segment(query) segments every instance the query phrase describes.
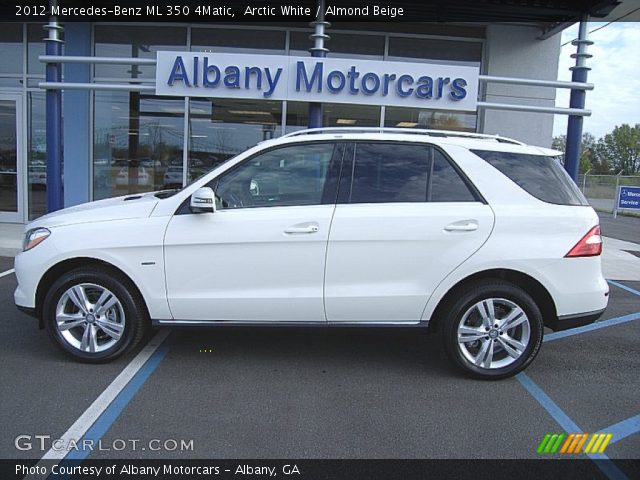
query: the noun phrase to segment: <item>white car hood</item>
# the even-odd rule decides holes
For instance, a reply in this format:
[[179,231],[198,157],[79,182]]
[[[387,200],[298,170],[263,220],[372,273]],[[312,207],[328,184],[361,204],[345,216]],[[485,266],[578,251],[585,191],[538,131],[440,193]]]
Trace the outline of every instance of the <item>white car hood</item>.
[[39,227],[53,227],[85,223],[141,218],[147,218],[160,200],[151,191],[150,193],[129,195],[91,202],[71,207],[45,215],[27,225],[26,230]]

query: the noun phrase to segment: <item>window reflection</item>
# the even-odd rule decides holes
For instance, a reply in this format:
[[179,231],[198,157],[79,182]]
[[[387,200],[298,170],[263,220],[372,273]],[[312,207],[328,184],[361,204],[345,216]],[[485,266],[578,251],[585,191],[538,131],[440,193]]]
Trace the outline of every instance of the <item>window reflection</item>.
[[191,51],[200,52],[254,53],[257,48],[260,54],[285,54],[285,37],[286,35],[284,30],[274,30],[207,28],[192,28],[191,33]]
[[442,130],[464,131],[475,132],[476,130],[477,115],[475,113],[409,108],[386,107],[385,116],[385,127],[413,128],[420,128]]
[[22,24],[3,24],[0,30],[0,51],[2,51],[2,62],[0,62],[0,73],[7,74],[17,74],[22,73],[22,55],[23,51],[22,32]]
[[[323,125],[326,127],[378,127],[380,124],[380,107],[372,105],[340,104],[323,104]],[[308,125],[308,117],[309,103],[303,102],[287,102],[287,116],[286,129],[287,133],[298,130],[306,129]]]
[[[131,57],[156,59],[156,51],[177,51],[186,50],[186,42],[187,34],[186,28],[174,27],[126,26],[106,26],[96,25],[95,30],[95,57]],[[155,66],[151,65],[95,65],[95,77],[146,78],[153,78],[155,74]]]
[[167,185],[167,175],[172,173],[171,167],[182,163],[184,109],[184,99],[146,95],[135,92],[95,92],[94,164],[94,200],[122,195],[164,189]]
[[[44,24],[40,23],[31,23],[27,25],[27,38],[28,42],[27,57],[27,70],[29,74],[34,74],[45,75],[45,64],[39,61],[38,57],[45,54],[45,49],[44,38],[48,35],[47,31],[43,28]],[[61,32],[62,39],[64,39],[64,33]]]
[[29,209],[28,213],[29,219],[33,219],[46,213],[46,183],[47,179],[46,168],[46,134],[45,111],[45,92],[29,92],[28,97],[29,102],[28,129],[28,201]]
[[270,139],[280,135],[281,131],[282,103],[278,101],[269,101],[210,99],[191,99],[190,104],[188,181],[190,182],[232,157],[246,150],[261,141]]
[[11,100],[0,100],[0,211],[5,212],[17,212],[17,154],[16,117],[16,103]]

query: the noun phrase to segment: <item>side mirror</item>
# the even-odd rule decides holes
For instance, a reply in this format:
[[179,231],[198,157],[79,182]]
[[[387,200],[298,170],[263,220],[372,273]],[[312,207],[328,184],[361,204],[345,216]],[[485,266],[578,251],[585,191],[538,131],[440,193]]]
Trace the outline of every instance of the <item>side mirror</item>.
[[190,208],[193,213],[214,213],[216,209],[215,206],[215,192],[209,187],[201,187],[192,194],[190,198]]

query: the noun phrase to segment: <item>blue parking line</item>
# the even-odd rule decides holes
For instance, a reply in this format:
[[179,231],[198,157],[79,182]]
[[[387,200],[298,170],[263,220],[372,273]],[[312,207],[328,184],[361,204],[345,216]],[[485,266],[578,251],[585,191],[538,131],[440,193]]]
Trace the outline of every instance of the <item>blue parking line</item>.
[[610,444],[616,443],[616,442],[636,433],[640,432],[640,414],[636,415],[636,416],[628,418],[624,420],[601,430],[601,432],[605,433],[612,433],[613,435]]
[[615,318],[597,322],[591,324],[562,331],[555,332],[545,335],[543,341],[546,342],[551,341],[570,336],[604,328],[640,319],[640,312],[634,313]]
[[618,282],[611,280],[607,280],[608,283],[613,285],[626,291],[636,295],[640,296],[640,291],[636,290]]
[[[516,377],[519,382],[529,393],[551,416],[561,427],[566,432],[581,432],[583,431],[539,386],[524,373],[520,372]],[[628,478],[615,464],[609,457],[604,454],[586,454],[610,480],[628,480]]]
[[[95,422],[77,443],[79,447],[82,446],[84,441],[88,440],[93,442],[94,449],[97,447],[99,440],[103,437],[144,384],[149,378],[166,355],[170,348],[170,342],[166,339],[151,356]],[[93,449],[88,448],[84,449],[71,450],[60,463],[62,465],[78,465],[92,453]],[[60,475],[56,476],[52,474],[47,479],[65,480],[69,477]]]

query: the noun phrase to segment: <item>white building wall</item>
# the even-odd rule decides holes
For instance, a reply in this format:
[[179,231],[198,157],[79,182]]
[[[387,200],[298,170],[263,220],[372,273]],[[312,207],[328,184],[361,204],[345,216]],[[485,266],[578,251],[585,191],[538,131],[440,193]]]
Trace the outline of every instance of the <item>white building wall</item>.
[[[561,35],[558,34],[546,40],[539,40],[540,30],[534,27],[501,25],[489,25],[487,28],[485,54],[485,75],[534,79],[553,80],[557,79]],[[520,140],[529,144],[550,147],[552,140],[553,114],[546,114],[492,110],[486,109],[481,123],[482,133],[498,134]],[[555,88],[518,86],[492,83],[488,83],[482,100],[490,102],[554,107],[555,103]]]

